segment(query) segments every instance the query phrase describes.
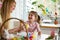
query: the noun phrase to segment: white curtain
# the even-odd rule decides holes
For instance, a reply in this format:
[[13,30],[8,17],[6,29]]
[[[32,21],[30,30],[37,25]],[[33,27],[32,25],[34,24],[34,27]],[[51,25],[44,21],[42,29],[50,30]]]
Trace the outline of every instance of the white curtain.
[[[26,1],[23,0],[16,0],[16,5],[15,10],[13,10],[12,14],[11,12],[11,17],[20,18],[18,19],[23,19],[24,21],[25,17],[25,13],[26,15],[25,10],[25,6],[24,2]],[[17,21],[15,20],[10,20],[9,26],[10,30],[12,27],[13,29],[15,25],[19,23],[14,23]]]
[[15,10],[11,13],[11,17],[15,17],[21,19],[23,18],[23,0],[16,0],[16,6]]

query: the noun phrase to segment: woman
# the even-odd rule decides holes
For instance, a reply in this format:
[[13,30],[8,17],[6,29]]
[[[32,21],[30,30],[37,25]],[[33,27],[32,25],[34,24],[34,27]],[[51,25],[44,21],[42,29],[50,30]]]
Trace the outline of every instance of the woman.
[[[1,11],[2,23],[7,19],[10,18],[11,11],[12,12],[15,8],[16,4],[15,0],[4,0],[1,10]],[[5,28],[8,28],[7,24],[6,26],[5,24]]]
[[[10,18],[10,15],[15,8],[16,4],[15,0],[4,0],[2,5],[1,12],[2,23],[9,18]],[[3,31],[4,27],[6,29],[8,29],[8,27],[9,23],[7,22],[4,26],[1,31]]]

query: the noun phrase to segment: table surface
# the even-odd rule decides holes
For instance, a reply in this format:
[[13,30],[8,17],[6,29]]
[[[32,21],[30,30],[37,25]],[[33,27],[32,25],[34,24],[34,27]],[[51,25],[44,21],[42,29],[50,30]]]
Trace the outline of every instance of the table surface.
[[56,24],[55,26],[55,24],[51,24],[41,23],[41,25],[40,23],[41,27],[46,28],[60,28],[60,24]]
[[50,35],[45,34],[41,34],[41,38],[37,40],[44,40],[50,36]]

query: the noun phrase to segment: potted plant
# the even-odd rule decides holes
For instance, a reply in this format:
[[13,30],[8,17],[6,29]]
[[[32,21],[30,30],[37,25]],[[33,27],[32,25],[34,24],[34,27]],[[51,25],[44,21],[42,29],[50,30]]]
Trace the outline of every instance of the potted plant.
[[54,23],[55,25],[58,24],[57,15],[56,11],[55,14],[55,18]]
[[55,29],[51,30],[51,35],[47,38],[44,40],[54,40],[55,34]]

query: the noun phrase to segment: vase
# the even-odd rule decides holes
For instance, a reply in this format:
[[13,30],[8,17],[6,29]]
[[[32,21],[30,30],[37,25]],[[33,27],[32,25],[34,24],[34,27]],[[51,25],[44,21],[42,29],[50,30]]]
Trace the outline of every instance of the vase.
[[54,24],[58,24],[58,21],[56,20],[55,19]]

